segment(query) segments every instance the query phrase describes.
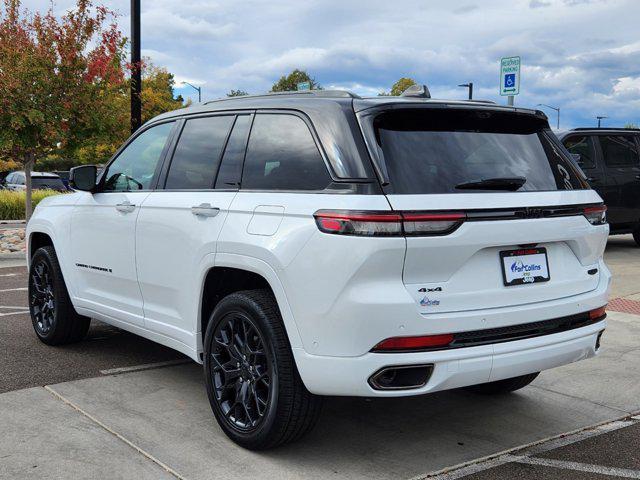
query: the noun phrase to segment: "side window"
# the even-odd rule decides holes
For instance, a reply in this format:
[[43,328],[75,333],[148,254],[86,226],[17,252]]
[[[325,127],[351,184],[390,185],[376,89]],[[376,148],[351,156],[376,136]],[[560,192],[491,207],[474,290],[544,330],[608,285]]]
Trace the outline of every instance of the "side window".
[[15,174],[14,173],[10,173],[5,179],[5,183],[13,183],[13,179]]
[[231,135],[228,141],[215,184],[215,189],[227,189],[237,187],[240,183],[242,173],[242,169],[245,153],[246,145],[252,118],[250,115],[239,115],[236,119]]
[[212,189],[219,164],[221,155],[230,129],[234,120],[234,115],[219,116],[198,118],[187,120],[181,134],[170,165],[165,184],[165,189]]
[[133,140],[108,167],[105,176],[103,191],[132,191],[149,189],[159,160],[174,123],[168,122],[148,129]]
[[600,136],[599,138],[605,163],[609,167],[617,168],[622,167],[637,166],[639,163],[638,148],[633,135],[611,135],[609,136]]
[[19,185],[25,185],[26,183],[26,175],[21,173],[16,175],[16,183]]
[[596,162],[595,160],[593,140],[591,136],[573,136],[564,141],[565,146],[571,154],[579,154],[580,158],[578,161],[579,166],[584,169],[596,168]]
[[303,120],[297,116],[285,114],[257,114],[254,120],[248,144],[242,179],[242,189],[290,190],[320,190],[326,188],[331,181],[324,162],[320,154],[309,129]]

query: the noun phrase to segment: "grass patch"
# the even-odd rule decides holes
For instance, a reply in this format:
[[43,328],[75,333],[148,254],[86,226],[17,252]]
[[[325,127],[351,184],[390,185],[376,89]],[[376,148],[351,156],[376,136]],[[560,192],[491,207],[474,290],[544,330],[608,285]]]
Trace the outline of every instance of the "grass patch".
[[[0,190],[0,220],[21,220],[25,219],[25,213],[26,193],[6,190]],[[33,208],[44,198],[53,195],[61,194],[60,192],[53,190],[33,190],[32,195]]]

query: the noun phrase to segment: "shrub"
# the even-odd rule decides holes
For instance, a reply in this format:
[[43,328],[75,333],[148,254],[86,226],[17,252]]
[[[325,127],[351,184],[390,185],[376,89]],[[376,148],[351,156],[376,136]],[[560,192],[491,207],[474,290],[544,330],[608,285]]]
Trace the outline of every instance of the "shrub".
[[[6,190],[0,190],[0,220],[20,220],[25,218],[25,213],[26,193]],[[33,190],[32,195],[32,199],[34,207],[44,198],[53,195],[60,194],[60,192],[52,190]]]

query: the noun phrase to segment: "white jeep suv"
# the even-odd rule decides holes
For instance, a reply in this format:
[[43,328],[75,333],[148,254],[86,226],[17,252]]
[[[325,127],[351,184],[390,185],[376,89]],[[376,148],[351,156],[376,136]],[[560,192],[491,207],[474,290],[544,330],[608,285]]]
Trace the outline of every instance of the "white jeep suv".
[[213,412],[224,432],[238,444],[251,449],[268,448],[299,438],[317,422],[323,395],[396,397],[468,386],[479,393],[509,392],[526,386],[543,370],[595,356],[603,333],[610,274],[602,258],[609,229],[602,200],[588,185],[551,131],[543,112],[482,102],[431,100],[425,87],[398,97],[361,98],[346,92],[322,91],[234,98],[211,102],[160,115],[139,129],[114,156],[98,178],[94,166],[75,167],[69,178],[75,193],[43,199],[28,225],[29,291],[31,315],[37,336],[51,346],[83,339],[92,317],[178,350],[204,366],[206,388]]

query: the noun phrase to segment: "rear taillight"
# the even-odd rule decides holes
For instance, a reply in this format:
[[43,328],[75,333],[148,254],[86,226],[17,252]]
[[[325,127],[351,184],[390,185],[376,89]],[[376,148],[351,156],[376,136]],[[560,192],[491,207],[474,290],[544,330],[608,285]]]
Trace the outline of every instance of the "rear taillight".
[[386,339],[377,344],[371,351],[374,352],[389,352],[408,351],[432,348],[438,348],[447,347],[454,339],[454,334],[441,334],[439,335],[404,337],[394,337]]
[[590,311],[589,312],[589,317],[591,320],[595,320],[604,317],[606,314],[606,305]]
[[444,235],[452,232],[460,226],[466,217],[464,213],[455,212],[433,213],[407,212],[370,212],[321,210],[314,214],[318,228],[324,233],[365,236],[411,236]]
[[604,205],[599,205],[597,206],[591,206],[583,208],[583,214],[588,221],[593,225],[602,225],[607,223],[606,215],[607,207]]

